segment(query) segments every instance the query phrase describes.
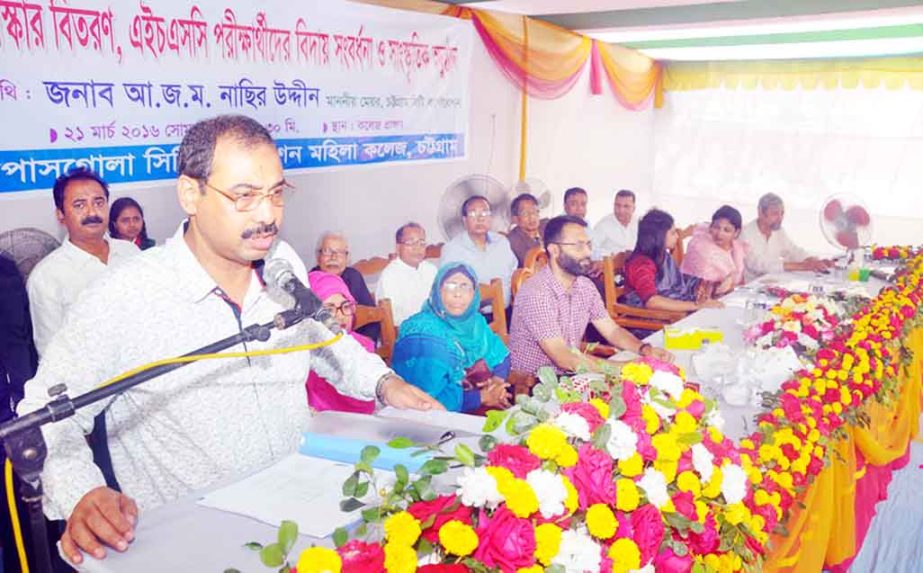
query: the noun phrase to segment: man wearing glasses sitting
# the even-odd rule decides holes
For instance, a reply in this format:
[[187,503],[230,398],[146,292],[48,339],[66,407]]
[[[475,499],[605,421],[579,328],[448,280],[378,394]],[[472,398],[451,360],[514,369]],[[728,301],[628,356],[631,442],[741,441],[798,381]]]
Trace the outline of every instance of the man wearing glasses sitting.
[[377,283],[375,296],[377,300],[390,299],[394,322],[397,327],[407,318],[420,311],[429,294],[437,269],[434,265],[424,260],[426,248],[426,234],[422,226],[414,222],[408,222],[397,230],[395,237],[397,255],[383,270]]
[[[375,306],[375,302],[361,273],[349,265],[350,257],[348,238],[342,232],[328,231],[321,235],[318,241],[316,252],[317,264],[311,271],[322,271],[339,276],[344,280],[357,304],[364,306]],[[380,326],[378,322],[368,324],[356,330],[361,334],[377,342],[380,334]]]
[[458,261],[466,263],[474,269],[481,283],[488,283],[495,278],[499,278],[503,285],[503,295],[508,317],[511,299],[510,287],[512,275],[519,263],[506,237],[491,231],[492,215],[489,201],[484,196],[472,196],[463,203],[461,210],[466,231],[452,238],[442,249],[441,264],[451,261]]

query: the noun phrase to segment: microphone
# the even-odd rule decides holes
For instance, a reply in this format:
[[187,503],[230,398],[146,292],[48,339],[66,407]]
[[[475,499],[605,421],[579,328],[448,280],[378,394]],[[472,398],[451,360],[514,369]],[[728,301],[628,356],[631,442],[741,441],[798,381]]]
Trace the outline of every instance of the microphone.
[[296,276],[290,263],[284,259],[276,258],[266,261],[263,271],[263,275],[265,282],[290,294],[295,300],[295,308],[303,317],[310,318],[321,323],[329,330],[335,334],[339,334],[342,329],[331,313],[323,305],[322,301],[303,283]]

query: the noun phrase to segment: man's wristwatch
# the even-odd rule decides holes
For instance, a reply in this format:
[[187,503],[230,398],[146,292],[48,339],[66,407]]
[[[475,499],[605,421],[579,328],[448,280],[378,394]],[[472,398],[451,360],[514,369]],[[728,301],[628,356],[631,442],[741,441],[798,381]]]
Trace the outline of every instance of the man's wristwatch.
[[650,355],[653,348],[651,344],[644,342],[639,347],[637,352],[639,356],[643,356],[642,357]]

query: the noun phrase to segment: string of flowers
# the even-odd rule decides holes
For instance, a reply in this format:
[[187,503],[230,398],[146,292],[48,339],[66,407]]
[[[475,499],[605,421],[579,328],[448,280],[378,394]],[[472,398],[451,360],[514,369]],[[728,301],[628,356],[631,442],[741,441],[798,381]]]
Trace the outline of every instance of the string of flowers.
[[750,326],[744,332],[744,340],[752,346],[762,349],[792,347],[800,355],[813,357],[822,344],[826,344],[834,338],[844,312],[843,308],[831,299],[811,294],[792,293],[786,296],[778,303],[769,309],[765,319]]

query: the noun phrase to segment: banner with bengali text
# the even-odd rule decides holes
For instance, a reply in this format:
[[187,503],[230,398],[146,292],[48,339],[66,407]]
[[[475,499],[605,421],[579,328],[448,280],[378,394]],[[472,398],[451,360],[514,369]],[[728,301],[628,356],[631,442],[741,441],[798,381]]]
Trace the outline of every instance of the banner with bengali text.
[[176,178],[176,148],[189,127],[200,119],[226,113],[246,114],[265,124],[277,141],[283,166],[288,170],[344,167],[365,164],[465,158],[469,105],[468,85],[473,34],[468,21],[334,0],[265,0],[258,3],[108,0],[0,0],[0,118],[0,193],[50,188],[57,176],[76,166],[90,166],[112,184]]

